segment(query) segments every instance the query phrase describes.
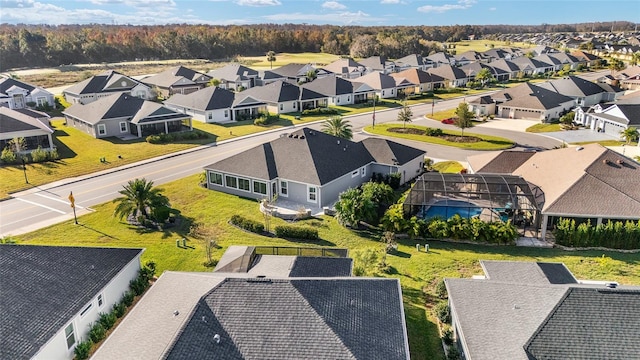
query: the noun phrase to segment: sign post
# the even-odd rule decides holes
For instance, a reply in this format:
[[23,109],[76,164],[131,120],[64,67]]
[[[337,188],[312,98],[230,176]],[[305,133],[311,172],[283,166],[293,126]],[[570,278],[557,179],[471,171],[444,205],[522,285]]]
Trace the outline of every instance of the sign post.
[[376,95],[374,94],[373,102],[373,106],[372,123],[372,127],[375,128],[375,120],[376,102]]
[[75,199],[71,191],[69,196],[68,198],[70,202],[70,205],[73,210],[74,217],[75,223],[76,224],[78,224],[76,212],[75,203]]

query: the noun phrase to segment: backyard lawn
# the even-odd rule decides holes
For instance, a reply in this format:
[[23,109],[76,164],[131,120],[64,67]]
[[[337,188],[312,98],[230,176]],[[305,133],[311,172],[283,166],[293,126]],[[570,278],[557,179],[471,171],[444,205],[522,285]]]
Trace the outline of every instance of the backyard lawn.
[[[14,238],[19,244],[39,244],[71,246],[137,247],[146,249],[141,261],[155,260],[159,274],[166,270],[187,271],[211,271],[204,265],[206,258],[203,241],[191,237],[186,230],[191,222],[200,222],[219,246],[212,254],[218,260],[229,245],[332,246],[348,248],[352,257],[366,248],[383,249],[379,233],[371,231],[353,231],[340,226],[333,218],[325,216],[299,222],[318,229],[322,240],[315,242],[293,242],[277,238],[266,237],[242,231],[228,224],[230,217],[237,214],[262,222],[263,218],[258,209],[258,202],[197,187],[198,174],[162,186],[163,193],[168,196],[173,207],[181,211],[185,219],[178,227],[164,231],[142,231],[121,222],[112,216],[115,204],[107,203],[94,207],[94,212],[79,218],[79,226],[69,221]],[[622,284],[640,284],[640,261],[638,255],[603,251],[564,251],[552,249],[473,245],[430,241],[430,253],[416,251],[415,240],[400,240],[397,255],[387,255],[386,260],[390,270],[381,276],[398,278],[402,286],[411,354],[411,359],[440,359],[443,355],[434,318],[430,310],[438,300],[435,295],[435,286],[442,277],[469,277],[482,272],[478,261],[482,259],[564,262],[577,278],[617,281]],[[176,239],[187,238],[187,248],[176,248]],[[271,228],[284,222],[279,219],[272,219]]]
[[326,53],[277,53],[275,56],[276,60],[271,64],[267,59],[266,54],[262,56],[248,57],[241,57],[239,60],[244,63],[247,63],[250,68],[257,70],[266,70],[293,63],[302,64],[313,64],[317,66],[321,66],[326,65],[340,59],[340,56]]
[[[367,132],[380,135],[402,138],[436,144],[450,146],[467,149],[478,150],[499,150],[511,148],[515,145],[511,140],[500,137],[477,134],[465,131],[463,137],[475,137],[480,141],[474,142],[460,142],[447,140],[441,137],[389,131],[391,129],[403,128],[403,124],[399,123],[387,123],[374,126],[376,127],[368,126],[363,129]],[[460,137],[460,131],[443,130],[443,135],[454,137]],[[406,125],[405,128],[410,130],[425,131],[428,127],[413,125]]]
[[558,123],[553,124],[549,123],[539,123],[541,124],[536,124],[526,129],[526,132],[536,133],[553,132],[562,131],[562,125]]
[[442,173],[460,173],[460,171],[464,169],[463,165],[456,161],[442,161],[436,163],[432,166],[433,170]]

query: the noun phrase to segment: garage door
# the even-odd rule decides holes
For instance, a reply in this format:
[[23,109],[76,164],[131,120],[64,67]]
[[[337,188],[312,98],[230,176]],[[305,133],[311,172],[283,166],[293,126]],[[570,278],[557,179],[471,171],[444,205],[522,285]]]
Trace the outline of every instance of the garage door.
[[514,116],[515,119],[533,119],[537,120],[540,118],[540,114],[537,112],[532,112],[521,110],[516,110]]
[[622,125],[615,123],[613,123],[607,122],[604,127],[604,133],[610,135],[617,137],[620,137],[620,132],[625,129]]
[[502,110],[500,116],[500,117],[505,118],[509,118],[509,114],[510,110],[509,108],[502,108]]

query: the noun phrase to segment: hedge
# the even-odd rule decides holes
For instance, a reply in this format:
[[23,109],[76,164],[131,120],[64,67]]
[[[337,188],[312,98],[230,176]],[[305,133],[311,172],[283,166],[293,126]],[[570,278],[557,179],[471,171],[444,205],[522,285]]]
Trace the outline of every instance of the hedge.
[[316,108],[312,109],[303,110],[301,115],[334,115],[339,114],[339,110],[332,108]]
[[264,224],[257,221],[245,218],[239,215],[233,215],[230,220],[231,224],[232,224],[243,229],[251,232],[260,234],[264,232]]
[[157,144],[168,143],[173,141],[184,140],[190,140],[205,139],[209,137],[208,133],[198,130],[192,130],[194,131],[165,134],[166,133],[160,134],[150,135],[146,137],[146,142],[153,144]]
[[318,234],[318,230],[313,228],[307,227],[303,227],[284,225],[280,225],[275,227],[275,233],[277,237],[284,238],[306,239],[309,240],[316,240],[319,238]]
[[620,221],[608,221],[599,225],[593,226],[589,220],[578,225],[574,219],[568,219],[560,218],[557,223],[554,231],[555,241],[557,244],[570,247],[602,247],[614,249],[622,249],[627,250],[640,249],[640,220],[636,222],[629,220],[624,222]]

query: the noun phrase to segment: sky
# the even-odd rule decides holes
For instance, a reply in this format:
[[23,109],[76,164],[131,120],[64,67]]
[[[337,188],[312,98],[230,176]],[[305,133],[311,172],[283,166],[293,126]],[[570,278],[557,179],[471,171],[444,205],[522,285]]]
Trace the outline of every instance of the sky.
[[318,24],[375,26],[416,25],[447,25],[520,24],[529,25],[613,21],[622,21],[640,22],[640,1],[633,0],[412,0],[186,0],[0,0],[0,23],[51,24],[88,24],[93,23],[110,24],[154,25],[179,23],[229,25],[272,23]]

